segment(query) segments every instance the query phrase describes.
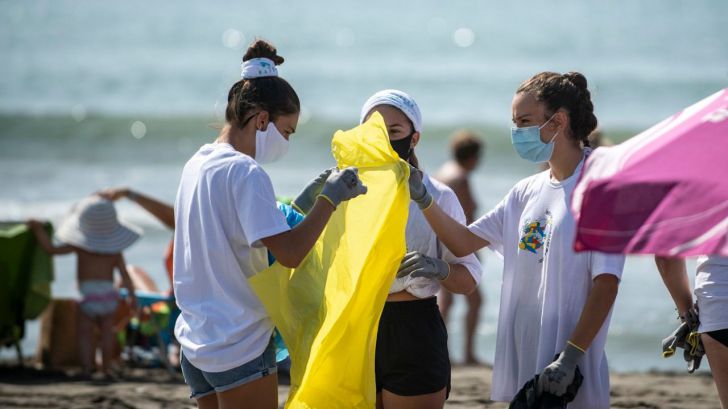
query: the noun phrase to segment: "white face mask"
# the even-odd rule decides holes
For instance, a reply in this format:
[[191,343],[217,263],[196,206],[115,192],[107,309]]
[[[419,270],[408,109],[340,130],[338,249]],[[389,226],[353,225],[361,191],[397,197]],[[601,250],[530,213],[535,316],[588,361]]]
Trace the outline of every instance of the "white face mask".
[[279,132],[272,121],[269,122],[266,130],[264,131],[256,130],[256,148],[255,159],[258,163],[262,164],[274,162],[285,156],[288,150],[289,141]]

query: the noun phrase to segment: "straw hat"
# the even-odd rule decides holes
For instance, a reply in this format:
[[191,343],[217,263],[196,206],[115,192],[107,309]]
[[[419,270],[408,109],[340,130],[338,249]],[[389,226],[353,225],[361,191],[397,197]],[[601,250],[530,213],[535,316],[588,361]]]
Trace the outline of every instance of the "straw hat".
[[89,196],[74,205],[69,216],[63,221],[56,233],[57,238],[62,242],[76,246],[90,252],[109,254],[119,253],[135,242],[140,236],[140,232],[136,227],[123,225],[118,221],[116,211],[112,202],[97,196]]

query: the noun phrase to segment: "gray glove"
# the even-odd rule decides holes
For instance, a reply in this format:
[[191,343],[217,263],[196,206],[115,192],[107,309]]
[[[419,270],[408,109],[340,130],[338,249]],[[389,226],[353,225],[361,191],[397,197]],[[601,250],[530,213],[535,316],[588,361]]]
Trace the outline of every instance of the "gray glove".
[[662,357],[668,358],[674,355],[678,348],[684,348],[683,357],[687,364],[688,373],[692,373],[699,367],[705,352],[697,330],[699,325],[699,320],[697,312],[691,308],[685,315],[680,317],[683,321],[679,327],[669,336],[662,341]]
[[336,167],[325,170],[309,183],[297,197],[292,202],[292,206],[303,214],[305,215],[309,213],[313,207],[317,198],[329,176]]
[[433,201],[432,196],[428,193],[426,188],[423,183],[423,173],[418,169],[410,165],[410,173],[408,183],[409,183],[410,195],[411,199],[416,202],[421,209],[426,209],[430,207]]
[[418,277],[435,278],[439,280],[444,280],[450,275],[450,267],[448,263],[440,259],[429,257],[416,251],[413,251],[406,254],[401,263],[396,276],[400,278],[410,275],[412,277]]
[[557,396],[563,396],[574,379],[578,361],[585,353],[571,343],[567,343],[566,347],[561,353],[556,360],[546,367],[539,376],[537,390],[538,396],[545,392]]
[[340,203],[354,198],[367,192],[367,187],[363,185],[358,176],[358,169],[354,167],[350,167],[342,170],[335,169],[330,174],[324,184],[319,196],[327,200],[336,208]]

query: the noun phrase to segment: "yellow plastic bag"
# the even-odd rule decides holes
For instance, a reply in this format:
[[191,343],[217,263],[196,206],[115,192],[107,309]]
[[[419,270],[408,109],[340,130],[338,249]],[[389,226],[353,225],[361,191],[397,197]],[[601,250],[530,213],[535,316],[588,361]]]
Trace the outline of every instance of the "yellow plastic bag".
[[382,117],[376,112],[368,122],[348,131],[337,131],[332,142],[332,153],[340,168],[355,166],[359,168],[359,175],[369,193],[339,205],[312,251],[297,269],[291,270],[277,263],[251,278],[250,282],[284,339],[291,357],[291,388],[286,408],[375,408],[376,399],[374,361],[378,323],[388,292],[405,251],[405,228],[408,216],[409,194],[407,182],[410,168],[392,151]]

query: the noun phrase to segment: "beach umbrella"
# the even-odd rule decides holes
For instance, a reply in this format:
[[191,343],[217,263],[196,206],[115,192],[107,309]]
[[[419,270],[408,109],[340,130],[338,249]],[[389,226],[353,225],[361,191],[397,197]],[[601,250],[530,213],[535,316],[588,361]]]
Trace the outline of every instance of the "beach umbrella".
[[578,224],[574,246],[576,251],[592,250],[610,253],[636,253],[669,256],[692,256],[706,254],[717,254],[728,256],[728,87],[677,113],[618,146],[597,148],[588,158],[572,198],[572,209]]

